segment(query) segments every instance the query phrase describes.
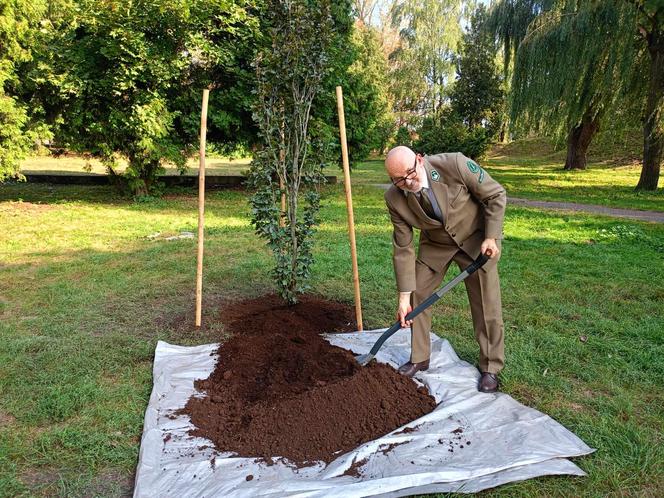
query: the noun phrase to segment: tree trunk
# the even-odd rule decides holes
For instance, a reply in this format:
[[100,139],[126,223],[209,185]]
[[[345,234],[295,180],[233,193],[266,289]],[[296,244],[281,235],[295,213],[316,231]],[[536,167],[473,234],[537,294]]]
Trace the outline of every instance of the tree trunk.
[[582,170],[586,169],[587,159],[587,151],[592,139],[599,128],[599,118],[597,115],[593,116],[593,110],[589,109],[584,115],[580,124],[572,128],[568,136],[567,156],[564,170]]
[[656,27],[647,37],[651,61],[650,68],[650,76],[643,133],[644,139],[643,165],[640,178],[635,190],[648,190],[652,191],[657,190],[660,172],[660,166],[664,149],[664,126],[662,112],[664,105],[664,31]]
[[501,122],[501,123],[499,135],[499,143],[503,144],[507,143],[508,139],[508,123],[506,119]]
[[290,206],[289,218],[290,228],[290,238],[289,242],[291,245],[291,257],[289,277],[288,287],[289,295],[286,303],[290,306],[297,304],[298,264],[298,251],[297,214],[297,191],[291,190],[289,202]]
[[142,185],[137,182],[134,192],[134,196],[147,196],[151,194],[156,181],[160,166],[159,161],[152,160],[143,164],[140,170],[139,179],[142,180]]

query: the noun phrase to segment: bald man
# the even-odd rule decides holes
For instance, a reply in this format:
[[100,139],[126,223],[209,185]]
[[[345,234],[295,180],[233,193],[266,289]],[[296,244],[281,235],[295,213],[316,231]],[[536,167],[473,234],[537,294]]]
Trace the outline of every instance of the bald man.
[[[504,332],[497,262],[500,256],[503,221],[506,202],[506,193],[503,187],[475,162],[460,153],[449,153],[427,156],[417,154],[407,147],[399,146],[389,151],[384,165],[393,183],[384,196],[393,226],[393,260],[398,293],[397,317],[403,327],[411,326],[411,360],[399,368],[399,372],[409,377],[429,368],[432,309],[425,310],[412,321],[406,321],[405,316],[416,306],[432,294],[441,283],[452,261],[464,269],[482,252],[491,258],[483,267],[465,280],[476,338],[480,348],[480,377],[478,389],[483,392],[496,392],[499,386],[498,375],[504,365]],[[420,230],[419,249],[416,257],[413,241],[413,227]]]

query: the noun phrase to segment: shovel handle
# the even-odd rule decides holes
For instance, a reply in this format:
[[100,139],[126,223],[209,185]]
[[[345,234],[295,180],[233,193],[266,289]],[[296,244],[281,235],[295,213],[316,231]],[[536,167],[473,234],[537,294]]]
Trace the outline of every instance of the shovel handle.
[[468,272],[468,276],[480,269],[483,265],[489,261],[490,257],[483,253],[480,253],[479,255],[464,271]]
[[[405,320],[412,320],[442,297],[446,293],[459,283],[464,280],[470,275],[480,269],[490,258],[484,254],[482,252],[475,260],[456,277],[442,288],[435,292],[405,316]],[[393,325],[382,334],[371,349],[370,354],[375,355],[382,346],[384,342],[401,328],[401,321],[396,321]]]

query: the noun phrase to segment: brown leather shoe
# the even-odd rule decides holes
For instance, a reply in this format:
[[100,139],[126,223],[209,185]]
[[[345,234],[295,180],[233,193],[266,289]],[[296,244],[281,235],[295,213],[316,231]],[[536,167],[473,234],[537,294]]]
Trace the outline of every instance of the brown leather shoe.
[[415,363],[408,362],[400,367],[398,370],[399,373],[407,377],[412,377],[419,371],[426,371],[429,367],[429,359],[424,361]]
[[492,373],[487,372],[483,372],[479,381],[478,386],[479,391],[487,393],[493,393],[498,391],[499,383],[497,375]]

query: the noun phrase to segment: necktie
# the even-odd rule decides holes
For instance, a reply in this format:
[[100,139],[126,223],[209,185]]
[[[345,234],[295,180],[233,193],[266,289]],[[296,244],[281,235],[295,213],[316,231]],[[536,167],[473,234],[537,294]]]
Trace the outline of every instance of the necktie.
[[421,205],[425,213],[432,219],[442,222],[442,214],[436,201],[434,196],[430,189],[422,189],[419,196],[418,195],[420,205]]

